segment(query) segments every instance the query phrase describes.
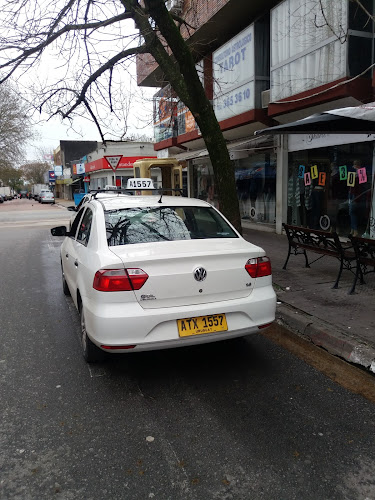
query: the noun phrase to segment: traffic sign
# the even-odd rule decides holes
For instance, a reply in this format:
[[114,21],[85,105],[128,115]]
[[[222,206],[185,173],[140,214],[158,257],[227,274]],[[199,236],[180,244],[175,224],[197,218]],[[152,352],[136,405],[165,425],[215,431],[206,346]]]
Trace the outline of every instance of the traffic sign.
[[107,161],[109,165],[112,169],[114,171],[116,170],[119,164],[122,157],[122,155],[111,155],[109,156],[104,156],[104,157]]

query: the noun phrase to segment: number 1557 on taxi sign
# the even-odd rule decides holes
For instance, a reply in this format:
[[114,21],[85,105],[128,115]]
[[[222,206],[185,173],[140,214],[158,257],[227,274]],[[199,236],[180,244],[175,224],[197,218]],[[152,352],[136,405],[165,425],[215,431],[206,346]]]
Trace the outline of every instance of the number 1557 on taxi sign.
[[127,189],[154,189],[153,182],[151,179],[133,178],[132,179],[128,179],[127,184]]

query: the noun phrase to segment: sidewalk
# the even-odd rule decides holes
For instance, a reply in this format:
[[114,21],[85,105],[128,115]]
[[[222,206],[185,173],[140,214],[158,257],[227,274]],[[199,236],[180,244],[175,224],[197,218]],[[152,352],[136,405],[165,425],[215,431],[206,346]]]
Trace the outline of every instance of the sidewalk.
[[67,200],[60,198],[56,198],[55,201],[56,204],[64,207],[75,206],[75,204],[73,200]]
[[[288,245],[286,236],[267,231],[260,225],[243,222],[243,235],[245,239],[263,248],[271,260],[274,286],[277,294],[277,319],[291,330],[303,335],[315,344],[348,361],[362,366],[375,373],[375,274],[367,275],[366,284],[361,285],[357,283],[355,294],[347,295],[353,280],[353,273],[344,270],[337,290],[332,288],[338,273],[339,261],[333,258],[325,257],[306,268],[303,255],[291,256],[286,270],[282,269],[287,255]],[[310,253],[312,261],[319,255]]]
[[[344,270],[337,290],[332,288],[337,276],[339,262],[335,258],[325,257],[314,263],[310,268],[306,268],[303,255],[291,256],[286,270],[282,269],[287,255],[288,247],[286,235],[277,235],[271,228],[248,222],[243,222],[243,235],[245,239],[263,248],[271,260],[274,286],[277,294],[277,320],[293,331],[302,335],[331,353],[351,362],[359,365],[375,373],[375,274],[369,274],[364,285],[357,283],[355,295],[347,295],[352,282],[354,274]],[[65,207],[75,205],[72,200],[57,199],[56,204]],[[310,254],[313,260],[318,256],[315,254]]]

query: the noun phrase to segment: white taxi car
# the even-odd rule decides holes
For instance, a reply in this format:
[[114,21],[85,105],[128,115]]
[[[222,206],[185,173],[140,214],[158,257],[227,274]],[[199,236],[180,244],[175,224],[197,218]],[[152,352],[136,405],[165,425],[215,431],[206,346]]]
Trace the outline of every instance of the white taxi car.
[[81,334],[83,354],[87,362],[97,361],[103,352],[122,353],[178,347],[211,342],[252,334],[270,325],[275,319],[276,298],[272,285],[271,264],[263,249],[246,241],[215,208],[205,201],[175,196],[117,196],[101,198],[93,196],[78,212],[69,231],[63,226],[51,229],[53,236],[65,236],[61,248],[61,260],[63,291],[72,298],[81,318]]

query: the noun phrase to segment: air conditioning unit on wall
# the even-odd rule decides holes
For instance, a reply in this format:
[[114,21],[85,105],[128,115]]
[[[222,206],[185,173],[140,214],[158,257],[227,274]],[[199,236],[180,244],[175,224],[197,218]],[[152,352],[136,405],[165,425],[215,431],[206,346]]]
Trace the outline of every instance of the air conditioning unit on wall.
[[270,89],[264,91],[262,91],[261,95],[261,99],[262,109],[267,108],[270,102]]
[[183,4],[183,0],[167,0],[166,2],[166,6],[168,10],[172,13],[179,14],[182,12]]

